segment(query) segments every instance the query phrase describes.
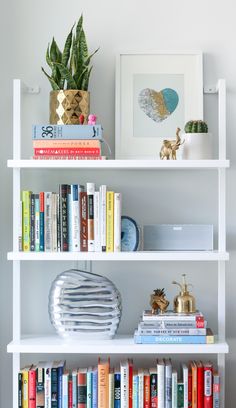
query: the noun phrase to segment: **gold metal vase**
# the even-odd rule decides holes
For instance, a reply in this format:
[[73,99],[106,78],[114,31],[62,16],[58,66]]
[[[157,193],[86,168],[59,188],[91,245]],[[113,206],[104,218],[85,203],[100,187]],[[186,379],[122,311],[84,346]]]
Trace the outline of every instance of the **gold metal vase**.
[[80,124],[79,118],[81,114],[84,115],[84,124],[87,124],[90,107],[90,95],[88,91],[76,90],[61,90],[57,91],[50,91],[50,124]]

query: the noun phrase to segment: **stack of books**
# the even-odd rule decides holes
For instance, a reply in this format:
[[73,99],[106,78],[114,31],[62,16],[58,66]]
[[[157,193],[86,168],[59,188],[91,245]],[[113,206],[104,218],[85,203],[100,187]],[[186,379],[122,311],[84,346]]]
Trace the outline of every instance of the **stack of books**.
[[188,314],[180,314],[170,311],[160,314],[152,314],[152,310],[144,310],[142,318],[134,335],[134,342],[140,344],[214,344],[214,336],[211,329],[207,328],[207,322],[201,312],[197,311],[196,313]]
[[33,125],[32,131],[33,147],[33,160],[40,160],[57,159],[66,160],[68,159],[73,160],[100,160],[105,158],[102,154],[101,144],[103,139],[102,134],[102,127],[99,125]]
[[109,360],[99,360],[97,365],[88,367],[69,370],[65,368],[65,361],[46,361],[24,367],[20,371],[18,375],[18,396],[19,408],[29,407],[60,408],[139,408],[164,408],[168,407],[177,408],[199,407],[203,408],[218,408],[220,401],[220,375],[211,362],[191,361],[187,364],[182,363],[178,374],[169,358],[155,360],[152,368],[135,368],[132,359],[123,360],[115,368],[111,368]]
[[59,193],[51,192],[44,192],[34,193],[28,190],[22,191],[22,198],[19,209],[19,250],[26,251],[45,251],[50,252],[65,251],[80,252],[78,251],[93,252],[121,252],[121,194],[108,190],[106,185],[101,185],[97,192],[94,183],[87,183],[86,187],[78,184],[61,184],[59,187]]

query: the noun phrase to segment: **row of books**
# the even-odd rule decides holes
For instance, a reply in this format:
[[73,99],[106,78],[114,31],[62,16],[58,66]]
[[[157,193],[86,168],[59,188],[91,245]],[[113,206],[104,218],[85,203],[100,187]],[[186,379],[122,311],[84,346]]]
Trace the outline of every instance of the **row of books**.
[[102,129],[101,125],[33,125],[32,133],[33,145],[33,153],[34,151],[33,159],[38,160],[52,159],[95,160],[105,159],[105,156],[102,156],[102,147],[101,143],[102,139]]
[[100,185],[99,191],[95,191],[95,183],[86,183],[86,190],[83,185],[75,184],[61,184],[59,187],[59,193],[51,192],[41,192],[37,194],[30,191],[22,191],[22,201],[20,202],[19,245],[19,249],[23,251],[45,251],[49,252],[66,251],[79,252],[77,251],[116,252],[121,251],[121,193],[116,193],[113,191],[107,191],[107,185]]
[[111,369],[109,359],[105,361],[98,360],[98,366],[69,370],[65,368],[65,361],[40,362],[36,365],[29,365],[20,370],[18,377],[18,408],[124,408],[220,408],[220,379],[218,370],[214,369],[212,362],[192,361],[188,364],[182,363],[180,369],[180,376],[173,366],[170,358],[157,360],[155,367],[147,369],[136,369],[131,359],[121,361],[119,366]]
[[134,334],[134,342],[140,344],[214,344],[214,336],[210,328],[207,328],[207,322],[201,312],[198,312],[190,314],[180,314],[170,311],[160,314],[153,314],[151,310],[145,310],[140,321],[137,329]]

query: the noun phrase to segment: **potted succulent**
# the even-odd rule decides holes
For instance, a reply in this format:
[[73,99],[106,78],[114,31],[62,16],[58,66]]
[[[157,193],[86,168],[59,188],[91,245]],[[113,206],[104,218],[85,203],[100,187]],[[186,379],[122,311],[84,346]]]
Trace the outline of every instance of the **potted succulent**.
[[50,124],[80,124],[79,119],[80,115],[84,115],[84,123],[87,123],[89,113],[90,97],[88,90],[90,75],[92,68],[90,64],[91,59],[98,49],[89,55],[86,37],[83,28],[83,16],[81,16],[78,23],[73,25],[66,39],[63,51],[60,50],[54,38],[48,46],[46,53],[46,61],[51,70],[51,76],[46,72],[42,66],[42,70],[48,79],[52,87],[50,94]]
[[185,133],[182,137],[186,140],[183,146],[183,154],[182,158],[185,159],[197,160],[206,159],[212,159],[212,134],[208,132],[208,127],[205,121],[199,120],[192,120],[187,122],[184,129]]

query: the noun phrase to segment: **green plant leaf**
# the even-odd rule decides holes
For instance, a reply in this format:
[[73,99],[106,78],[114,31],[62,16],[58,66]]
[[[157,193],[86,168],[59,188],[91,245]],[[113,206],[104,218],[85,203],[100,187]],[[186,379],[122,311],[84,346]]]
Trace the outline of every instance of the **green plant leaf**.
[[66,80],[67,82],[67,89],[77,89],[77,85],[72,75],[71,74],[69,69],[60,63],[55,63],[55,64],[58,68],[60,72],[62,79]]
[[88,87],[90,76],[93,66],[91,66],[89,70],[88,69],[84,76],[82,81],[82,85],[81,89],[85,91],[89,90],[88,89]]
[[91,58],[98,52],[99,48],[97,48],[93,53],[89,55],[87,59],[85,60],[84,65],[89,66]]
[[81,30],[83,25],[83,15],[82,13],[76,27],[76,42],[78,43],[80,35]]
[[62,55],[60,50],[54,38],[54,36],[52,42],[50,49],[50,58],[52,62],[56,62],[60,63],[61,61]]
[[86,67],[84,67],[83,71],[79,73],[79,71],[74,75],[74,79],[77,85],[77,89],[81,90],[85,90],[82,87],[82,85],[83,79],[86,74],[86,71],[88,71],[88,68]]
[[45,74],[49,81],[51,85],[53,90],[60,90],[60,88],[56,82],[50,77],[44,69],[45,68],[41,67],[42,70],[44,74]]
[[77,67],[76,63],[77,59],[76,61],[77,55],[77,45],[75,36],[73,36],[72,44],[71,55],[70,62],[70,66],[69,68],[72,75],[73,76],[76,71],[76,65]]
[[69,59],[71,50],[71,46],[72,42],[73,31],[74,25],[73,25],[69,34],[67,37],[64,48],[62,55],[61,63],[65,66],[69,65],[68,64]]
[[84,65],[85,61],[87,60],[89,56],[88,54],[88,50],[86,38],[85,34],[83,29],[81,29],[80,36],[79,35],[78,53],[78,65]]
[[52,63],[49,52],[49,46],[50,48],[49,43],[47,48],[46,55],[46,60],[47,64],[51,67],[49,68],[52,68]]

